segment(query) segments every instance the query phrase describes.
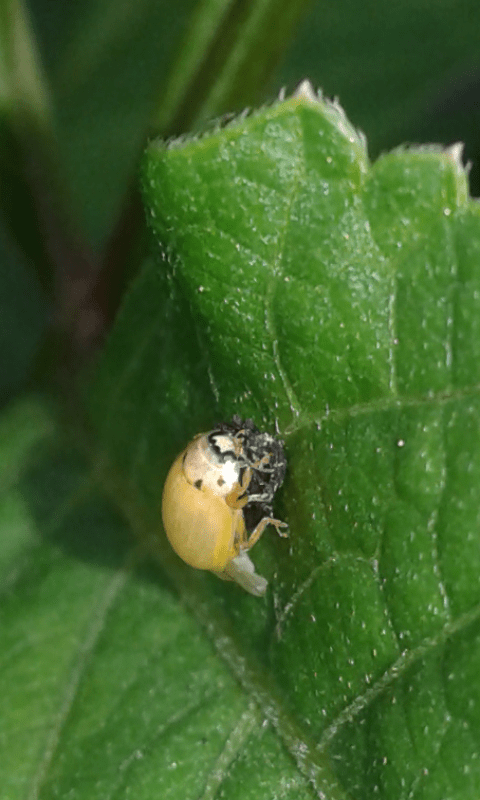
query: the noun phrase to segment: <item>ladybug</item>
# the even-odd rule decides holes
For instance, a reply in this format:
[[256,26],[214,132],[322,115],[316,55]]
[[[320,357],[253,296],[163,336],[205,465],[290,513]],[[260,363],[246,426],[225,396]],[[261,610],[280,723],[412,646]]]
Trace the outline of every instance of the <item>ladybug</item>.
[[260,431],[251,420],[243,420],[238,416],[234,416],[231,423],[222,423],[210,432],[198,434],[177,457],[168,474],[163,491],[162,516],[166,534],[175,552],[188,564],[199,569],[210,570],[223,579],[236,581],[247,591],[259,597],[266,592],[267,580],[256,573],[248,552],[258,540],[268,525],[273,525],[281,536],[287,536],[281,529],[288,525],[274,518],[272,504],[275,493],[283,481],[286,469],[286,460],[282,442],[269,434]]

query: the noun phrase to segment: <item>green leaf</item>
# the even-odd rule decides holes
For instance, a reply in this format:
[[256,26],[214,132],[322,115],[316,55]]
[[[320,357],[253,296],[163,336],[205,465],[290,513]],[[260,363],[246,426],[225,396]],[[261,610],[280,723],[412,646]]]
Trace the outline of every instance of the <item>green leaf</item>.
[[176,57],[190,19],[193,0],[179,0],[175,3],[153,0],[119,3],[115,0],[86,0],[80,4],[64,3],[56,5],[54,13],[49,5],[37,0],[33,5],[32,10],[54,94],[58,140],[56,155],[69,190],[68,196],[79,228],[86,231],[90,242],[99,250],[104,246],[120,213],[133,180],[137,181],[137,164],[152,122],[152,118],[172,62]]
[[[16,569],[5,613],[1,696],[7,700],[5,744],[9,796],[75,797],[284,798],[476,798],[478,793],[479,539],[479,292],[480,212],[470,201],[458,150],[417,149],[389,154],[370,167],[363,142],[337,106],[319,102],[305,85],[298,96],[198,139],[150,146],[144,165],[144,187],[158,251],[132,286],[105,352],[91,399],[91,413],[100,438],[93,446],[94,473],[86,474],[70,444],[47,432],[29,454],[29,464],[11,490],[20,496],[25,529],[40,537]],[[267,531],[251,556],[271,586],[263,600],[180,563],[167,544],[160,525],[161,484],[172,459],[194,434],[238,412],[284,438],[290,466],[275,511],[291,525],[288,542]],[[115,508],[121,508],[142,543],[131,550]],[[142,548],[152,550],[162,570],[141,566]],[[21,742],[14,734],[18,718],[32,721]],[[114,507],[98,496],[97,481],[107,490]]]
[[34,275],[29,269],[30,265],[19,253],[0,226],[0,402],[3,402],[23,385],[31,374],[33,361],[46,325],[46,303],[40,286]]
[[39,131],[45,128],[50,129],[50,103],[47,87],[44,81],[38,55],[28,19],[22,0],[5,0],[0,11],[0,106],[3,116],[6,112],[13,126],[23,126],[26,121],[36,126]]
[[157,126],[164,134],[179,133],[211,118],[263,99],[265,82],[291,38],[297,23],[310,4],[304,0],[249,0],[243,3],[231,3],[224,0],[201,0],[197,5],[186,37],[168,82],[157,117]]
[[186,132],[211,117],[264,100],[262,88],[276,65],[307,5],[307,0],[250,0],[232,3],[228,0],[178,0],[173,4],[165,0],[138,0],[134,3],[119,3],[115,0],[89,0],[80,5],[64,4],[52,12],[50,8],[37,0],[35,9],[56,101],[59,144],[57,150],[69,184],[70,194],[91,241],[99,248],[104,244],[125,203],[125,195],[137,179],[138,160],[148,135],[154,130],[165,136]]
[[[29,15],[21,0],[5,0],[0,9],[0,193],[1,236],[7,233],[29,265],[30,270],[35,269],[43,289],[52,291],[53,271],[51,260],[46,256],[46,241],[50,234],[45,231],[50,220],[47,210],[52,204],[51,199],[57,185],[56,162],[53,155],[56,151],[48,85],[42,71],[36,42],[31,30]],[[27,284],[27,295],[31,291]]]
[[[11,800],[30,797],[49,799],[69,796],[93,800],[130,795],[140,798],[213,798],[220,786],[226,797],[270,798],[272,790],[278,797],[304,800],[314,796],[262,711],[248,696],[167,581],[143,561],[115,508],[99,494],[95,478],[43,402],[32,397],[7,410],[0,421],[1,482],[0,523],[0,691],[2,699],[0,730],[2,796]],[[224,635],[223,650],[232,649]]]
[[[318,102],[305,85],[297,97],[199,139],[150,145],[144,164],[144,187],[149,215],[162,258],[147,265],[128,298],[109,346],[99,378],[94,413],[110,455],[152,528],[158,519],[159,489],[169,458],[197,432],[236,412],[272,429],[275,421],[286,443],[290,471],[279,504],[290,524],[289,546],[267,533],[253,552],[257,568],[272,584],[266,605],[205,577],[205,591],[224,598],[223,613],[232,619],[240,646],[263,664],[272,696],[282,696],[281,721],[291,720],[302,730],[309,764],[326,754],[341,785],[355,797],[475,797],[478,785],[476,744],[480,730],[472,679],[478,670],[479,552],[477,484],[480,476],[478,420],[479,209],[469,201],[458,149],[420,148],[390,153],[370,167],[362,138],[352,129],[337,106]],[[198,580],[186,567],[177,583],[180,592]],[[317,775],[315,790],[329,792]]]

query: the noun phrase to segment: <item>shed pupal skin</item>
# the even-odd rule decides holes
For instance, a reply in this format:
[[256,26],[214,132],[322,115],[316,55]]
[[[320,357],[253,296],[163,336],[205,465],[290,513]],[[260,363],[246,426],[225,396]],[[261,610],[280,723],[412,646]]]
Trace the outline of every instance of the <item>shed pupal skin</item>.
[[266,527],[271,523],[280,535],[286,536],[281,530],[286,524],[274,518],[272,505],[273,497],[284,478],[286,466],[283,444],[269,434],[261,433],[251,420],[242,421],[240,417],[234,417],[231,423],[222,423],[210,432],[199,434],[176,459],[168,474],[163,493],[162,514],[166,534],[174,550],[187,563],[196,568],[210,570],[223,579],[236,581],[247,591],[257,596],[264,595],[268,581],[256,573],[247,551],[257,542]]

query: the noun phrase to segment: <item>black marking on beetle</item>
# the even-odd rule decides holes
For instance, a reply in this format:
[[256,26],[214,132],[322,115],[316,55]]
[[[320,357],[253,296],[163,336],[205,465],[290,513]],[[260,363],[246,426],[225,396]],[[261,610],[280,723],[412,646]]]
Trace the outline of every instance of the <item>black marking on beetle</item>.
[[220,438],[225,440],[225,433],[230,437],[229,433],[216,428],[208,434],[207,437],[208,444],[215,454],[220,463],[224,463],[228,460],[237,460],[237,458],[232,441],[232,448],[224,449],[221,448],[217,441]]
[[194,487],[200,490],[202,487],[203,483],[202,479],[199,479],[194,482]]

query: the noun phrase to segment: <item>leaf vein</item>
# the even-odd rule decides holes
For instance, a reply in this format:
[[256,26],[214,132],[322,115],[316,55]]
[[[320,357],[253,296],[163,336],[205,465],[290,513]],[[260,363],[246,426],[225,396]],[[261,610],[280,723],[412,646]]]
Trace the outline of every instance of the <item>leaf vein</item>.
[[341,727],[354,719],[371,703],[404,675],[407,670],[422,658],[429,655],[433,650],[442,646],[455,634],[464,630],[470,625],[480,620],[480,604],[476,604],[472,609],[460,615],[456,620],[446,623],[443,628],[436,636],[426,638],[412,649],[403,651],[400,655],[374,684],[368,687],[364,693],[356,697],[338,714],[336,718],[324,731],[317,745],[317,749],[321,752],[327,748],[330,742],[336,735]]
[[58,711],[54,716],[50,732],[45,743],[44,749],[28,793],[28,800],[37,800],[41,794],[42,785],[60,742],[61,736],[79,689],[82,677],[105,625],[108,613],[119,596],[129,578],[130,565],[126,564],[113,578],[109,578],[107,585],[99,597],[92,598],[92,604],[93,612],[84,639],[75,655],[74,663],[63,694]]

